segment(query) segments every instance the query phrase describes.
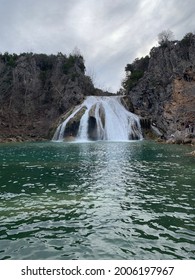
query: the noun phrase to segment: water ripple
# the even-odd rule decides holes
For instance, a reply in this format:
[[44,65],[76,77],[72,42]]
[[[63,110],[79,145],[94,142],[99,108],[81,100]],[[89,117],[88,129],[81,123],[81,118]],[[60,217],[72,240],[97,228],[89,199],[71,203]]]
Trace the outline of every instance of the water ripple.
[[0,149],[0,213],[0,259],[176,259],[195,259],[195,215],[194,164],[193,159],[184,158],[184,148],[149,143],[143,142],[119,143],[90,143],[70,144],[56,143],[8,145]]

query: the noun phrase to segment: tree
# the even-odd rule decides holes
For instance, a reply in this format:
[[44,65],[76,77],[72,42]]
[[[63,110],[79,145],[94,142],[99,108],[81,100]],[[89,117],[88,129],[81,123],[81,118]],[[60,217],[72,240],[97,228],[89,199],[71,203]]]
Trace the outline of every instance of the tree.
[[162,46],[166,46],[168,42],[174,39],[174,35],[172,31],[168,29],[169,30],[165,30],[159,33],[158,36],[158,43]]
[[86,74],[94,85],[97,84],[97,76],[95,71],[94,68],[88,68],[87,73]]
[[149,63],[149,56],[147,56],[140,58],[136,58],[132,64],[127,64],[127,66],[125,68],[126,76],[122,83],[123,88],[128,92],[130,90],[135,86],[136,86],[138,82],[143,76],[145,71],[147,71]]
[[71,54],[76,57],[80,58],[81,56],[83,59],[83,54],[82,56],[80,49],[76,46],[75,46]]
[[81,53],[80,49],[78,47],[74,47],[73,51],[71,51],[73,52],[69,54],[69,58],[72,58],[70,57],[74,58],[74,60],[82,72],[85,73],[85,62],[82,54]]
[[186,34],[181,41],[181,45],[184,46],[189,47],[192,43],[194,39],[195,35],[191,32],[190,32]]

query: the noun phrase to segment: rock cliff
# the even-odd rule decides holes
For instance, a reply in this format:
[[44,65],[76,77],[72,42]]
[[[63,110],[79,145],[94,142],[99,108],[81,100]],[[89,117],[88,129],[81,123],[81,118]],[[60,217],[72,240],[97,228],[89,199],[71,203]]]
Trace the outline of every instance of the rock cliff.
[[[0,55],[0,142],[6,139],[21,141],[28,139],[51,139],[57,124],[73,106],[80,104],[87,95],[110,95],[111,93],[105,93],[100,90],[95,88],[90,78],[85,75],[85,67],[83,57],[78,53],[67,56],[60,53],[53,55],[26,53],[18,55],[5,53]],[[129,111],[133,112],[141,117],[141,123],[148,133],[152,132],[162,138],[173,140],[171,136],[179,142],[193,143],[195,128],[195,34],[189,33],[180,41],[167,41],[158,47],[155,47],[151,50],[150,55],[140,59],[136,59],[132,64],[127,64],[125,69],[127,74],[123,84],[125,91],[125,95],[122,100],[123,104]],[[70,129],[76,124],[72,123]]]
[[93,84],[90,78],[85,75],[85,68],[84,61],[81,55],[71,55],[67,56],[60,53],[56,55],[34,54],[30,53],[18,55],[5,53],[4,55],[0,55],[0,140],[12,138],[17,140],[39,138],[48,138],[50,128],[62,113],[66,112],[70,107],[81,103],[86,95],[93,95],[101,92],[94,88]]
[[149,119],[165,138],[169,138],[174,135],[181,138],[188,133],[188,137],[192,137],[194,132],[195,120],[195,35],[189,33],[180,41],[168,41],[164,44],[151,50],[150,55],[140,59],[136,59],[132,64],[127,64],[126,69],[127,76],[123,83],[127,95],[130,96],[134,109],[135,113],[141,116],[145,119]]

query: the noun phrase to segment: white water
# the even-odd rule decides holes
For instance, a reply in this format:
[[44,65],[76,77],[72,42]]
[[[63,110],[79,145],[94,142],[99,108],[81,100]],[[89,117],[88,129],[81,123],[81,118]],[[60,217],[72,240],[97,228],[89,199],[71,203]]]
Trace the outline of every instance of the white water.
[[124,106],[121,103],[119,95],[115,97],[95,96],[89,96],[83,103],[76,108],[73,112],[63,123],[59,125],[54,135],[53,140],[64,141],[64,135],[67,123],[83,108],[87,108],[85,112],[81,118],[79,128],[76,139],[80,141],[85,141],[89,140],[89,118],[92,117],[96,124],[95,129],[96,140],[126,141],[133,139],[143,139],[142,135],[140,123],[138,116],[126,110]]

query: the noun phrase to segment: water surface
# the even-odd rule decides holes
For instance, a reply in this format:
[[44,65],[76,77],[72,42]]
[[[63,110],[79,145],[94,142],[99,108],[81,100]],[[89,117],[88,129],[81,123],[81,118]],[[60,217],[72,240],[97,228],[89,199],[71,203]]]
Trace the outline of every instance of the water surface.
[[145,141],[128,142],[55,143],[0,144],[0,259],[195,259],[195,159],[185,154],[193,149],[183,146],[158,144]]

